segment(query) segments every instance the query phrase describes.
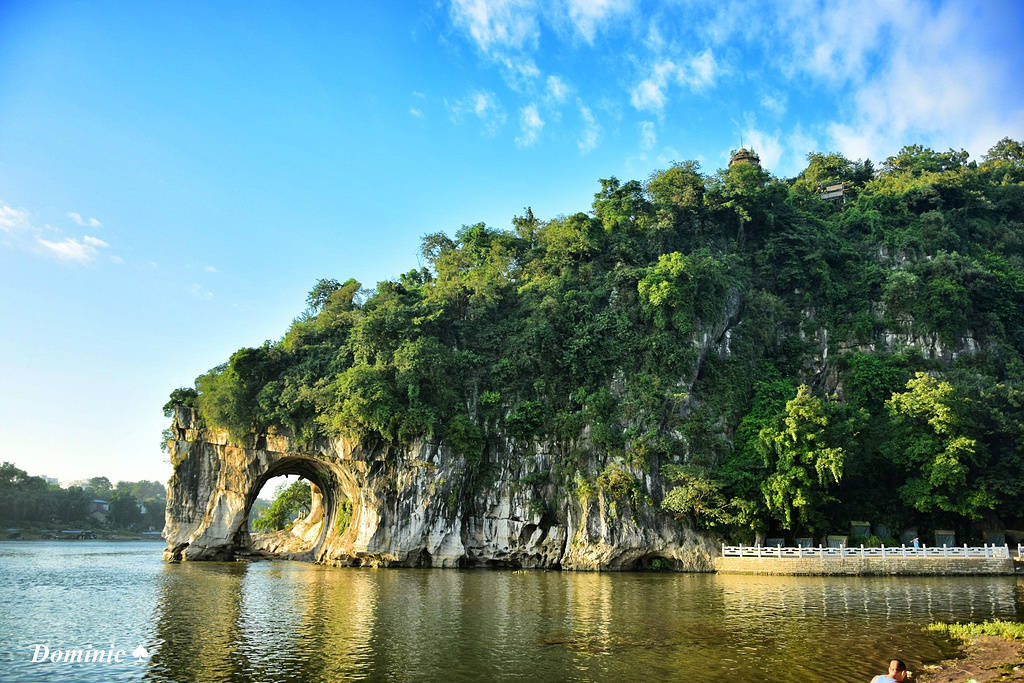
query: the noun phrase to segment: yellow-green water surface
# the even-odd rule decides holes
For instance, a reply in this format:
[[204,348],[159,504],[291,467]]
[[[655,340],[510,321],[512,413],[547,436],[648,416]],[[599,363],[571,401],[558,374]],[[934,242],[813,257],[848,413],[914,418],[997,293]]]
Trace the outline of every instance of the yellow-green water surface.
[[[735,681],[863,681],[882,671],[889,657],[900,656],[913,667],[949,654],[949,642],[921,627],[933,620],[1021,619],[1024,590],[1016,578],[837,578],[635,573],[593,573],[450,570],[339,569],[292,562],[163,564],[157,542],[0,542],[0,680],[213,680],[632,681],[636,680]],[[120,662],[31,661],[47,652],[57,650],[124,651]]]

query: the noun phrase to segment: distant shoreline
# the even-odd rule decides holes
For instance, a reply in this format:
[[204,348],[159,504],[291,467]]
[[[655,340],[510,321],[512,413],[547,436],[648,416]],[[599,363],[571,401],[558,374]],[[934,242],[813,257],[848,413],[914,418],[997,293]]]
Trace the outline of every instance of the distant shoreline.
[[91,539],[65,538],[45,538],[41,537],[23,538],[2,538],[0,541],[4,543],[9,542],[13,543],[18,542],[40,542],[44,541],[59,542],[79,542],[102,541],[115,541],[119,542],[134,541],[148,541],[166,543],[165,539],[161,537],[135,537],[115,536],[111,537],[101,536]]
[[159,535],[145,535],[139,532],[123,530],[114,531],[104,530],[81,530],[90,532],[96,536],[92,538],[82,538],[71,535],[61,535],[60,531],[43,534],[36,530],[19,531],[17,537],[12,537],[12,532],[4,531],[0,533],[0,542],[47,541],[73,542],[96,541],[150,541],[166,543],[165,539]]

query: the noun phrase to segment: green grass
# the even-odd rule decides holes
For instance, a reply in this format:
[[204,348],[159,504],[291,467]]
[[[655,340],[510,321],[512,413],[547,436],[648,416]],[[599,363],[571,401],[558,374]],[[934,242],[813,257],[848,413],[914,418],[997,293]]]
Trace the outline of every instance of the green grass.
[[954,623],[950,624],[937,622],[927,626],[927,630],[945,633],[952,637],[965,640],[978,635],[989,635],[998,636],[1010,639],[1024,641],[1024,623],[996,619],[991,621],[985,621],[981,623]]

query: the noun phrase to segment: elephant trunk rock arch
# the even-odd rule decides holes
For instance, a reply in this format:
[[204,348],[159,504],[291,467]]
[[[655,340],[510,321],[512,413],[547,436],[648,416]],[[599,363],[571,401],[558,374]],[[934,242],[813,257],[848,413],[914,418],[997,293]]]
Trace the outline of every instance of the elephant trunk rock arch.
[[559,457],[538,447],[527,453],[497,452],[488,456],[487,481],[471,477],[467,462],[437,443],[418,442],[402,446],[362,444],[339,438],[300,445],[285,435],[272,433],[253,435],[251,447],[232,445],[226,432],[201,428],[193,409],[177,407],[171,429],[170,451],[175,470],[169,483],[164,534],[167,541],[165,560],[229,560],[254,549],[247,522],[249,510],[262,485],[275,475],[298,474],[314,485],[314,511],[292,529],[306,540],[308,549],[291,558],[340,565],[458,567],[485,566],[611,570],[632,568],[639,558],[655,555],[670,560],[676,568],[712,572],[717,546],[649,503],[663,496],[658,478],[645,470],[634,473],[646,495],[615,502],[600,491],[583,498],[567,493],[558,479]]

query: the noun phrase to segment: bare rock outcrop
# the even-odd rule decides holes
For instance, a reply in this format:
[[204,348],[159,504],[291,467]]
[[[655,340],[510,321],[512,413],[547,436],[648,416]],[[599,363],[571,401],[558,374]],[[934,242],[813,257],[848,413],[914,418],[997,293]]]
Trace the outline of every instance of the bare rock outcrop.
[[[449,567],[481,566],[594,570],[619,570],[646,567],[657,557],[661,565],[694,571],[712,571],[717,546],[655,506],[662,494],[658,477],[625,464],[637,486],[618,500],[597,486],[581,491],[565,480],[559,457],[538,446],[526,455],[511,448],[489,455],[484,462],[468,462],[437,443],[416,442],[404,448],[357,443],[344,439],[318,441],[312,446],[300,446],[283,434],[265,434],[255,437],[250,448],[233,445],[224,431],[201,429],[191,408],[176,409],[170,447],[175,470],[169,485],[165,531],[167,560],[223,560],[254,551],[339,565]],[[250,535],[246,518],[256,495],[269,478],[286,474],[299,474],[313,483],[313,511],[285,536]]]

